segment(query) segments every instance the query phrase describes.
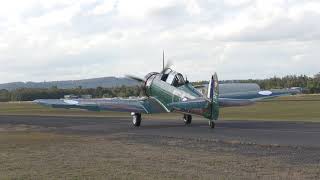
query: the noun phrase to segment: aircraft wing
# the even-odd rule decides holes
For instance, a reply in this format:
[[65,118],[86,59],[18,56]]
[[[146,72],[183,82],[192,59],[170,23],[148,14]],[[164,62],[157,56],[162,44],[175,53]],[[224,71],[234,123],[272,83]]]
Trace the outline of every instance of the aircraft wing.
[[110,98],[102,98],[100,99],[40,99],[33,101],[38,104],[55,108],[78,109],[83,109],[93,111],[99,111],[103,110],[107,111],[128,112],[147,113],[145,114],[157,113],[168,112],[156,99],[152,98],[142,98],[132,99]]
[[243,106],[252,104],[257,101],[263,100],[264,99],[273,98],[281,96],[284,96],[296,94],[300,93],[300,90],[294,89],[276,89],[272,90],[254,91],[253,91],[237,93],[224,94],[220,96],[219,101],[220,108],[221,107],[222,107]]

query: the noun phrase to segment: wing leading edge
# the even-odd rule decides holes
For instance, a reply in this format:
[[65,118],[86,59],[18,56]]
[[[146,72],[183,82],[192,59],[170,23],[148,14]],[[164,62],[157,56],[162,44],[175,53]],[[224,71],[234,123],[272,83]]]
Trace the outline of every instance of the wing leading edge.
[[157,113],[168,112],[156,99],[152,98],[130,99],[107,98],[100,99],[51,99],[40,99],[33,101],[38,104],[55,108],[78,109],[83,109],[91,111],[107,111],[128,112],[133,112],[150,114],[153,113]]
[[275,98],[275,97],[291,95],[300,93],[300,90],[294,89],[277,89],[273,90],[255,91],[236,93],[225,94],[220,98],[219,99],[219,106],[222,107],[242,106],[250,105],[257,101],[263,100],[264,99]]

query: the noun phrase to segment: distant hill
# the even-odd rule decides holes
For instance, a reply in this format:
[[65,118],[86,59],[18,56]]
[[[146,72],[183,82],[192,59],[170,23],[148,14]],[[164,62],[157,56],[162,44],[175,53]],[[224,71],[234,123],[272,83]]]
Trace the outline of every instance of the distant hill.
[[103,78],[98,78],[79,80],[56,81],[46,82],[16,82],[0,84],[0,89],[14,90],[20,88],[49,88],[55,86],[62,89],[68,89],[75,88],[80,86],[83,88],[87,88],[106,87],[104,88],[118,87],[123,85],[128,86],[134,86],[139,84],[135,81],[127,78],[109,77],[101,77]]

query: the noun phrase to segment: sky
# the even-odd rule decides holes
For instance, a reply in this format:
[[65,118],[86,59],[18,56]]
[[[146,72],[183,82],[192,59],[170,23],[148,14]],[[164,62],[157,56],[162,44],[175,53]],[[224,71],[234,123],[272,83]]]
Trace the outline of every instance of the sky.
[[165,0],[36,0],[1,0],[0,13],[0,83],[20,81],[38,81],[68,80],[112,76],[122,77],[127,74],[142,76],[152,71],[160,71],[162,67],[162,50],[164,50],[166,60],[173,63],[173,68],[193,81],[200,80],[208,80],[215,71],[221,79],[246,79],[251,78],[258,79],[296,74],[305,74],[311,76],[320,71],[320,0]]

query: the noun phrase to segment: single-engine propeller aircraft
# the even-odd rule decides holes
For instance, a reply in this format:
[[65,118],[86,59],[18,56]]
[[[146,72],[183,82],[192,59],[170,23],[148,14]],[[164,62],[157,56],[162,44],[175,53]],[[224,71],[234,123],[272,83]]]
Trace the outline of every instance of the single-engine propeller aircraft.
[[241,106],[253,104],[256,101],[268,98],[299,93],[299,91],[295,89],[270,90],[264,90],[244,92],[221,94],[219,96],[219,84],[216,72],[209,81],[207,94],[204,94],[199,91],[179,73],[173,70],[166,64],[161,72],[152,72],[148,74],[143,78],[139,78],[134,76],[126,76],[128,77],[142,83],[146,97],[133,99],[111,98],[87,99],[43,99],[35,100],[36,103],[55,108],[66,108],[71,109],[76,108],[97,111],[109,111],[130,112],[132,116],[132,122],[134,126],[140,126],[142,117],[141,114],[167,113],[176,112],[183,114],[184,123],[187,125],[191,124],[192,119],[192,115],[197,115],[202,116],[209,120],[209,126],[213,129],[215,126],[215,120],[217,120],[219,116],[219,108],[235,106]]

